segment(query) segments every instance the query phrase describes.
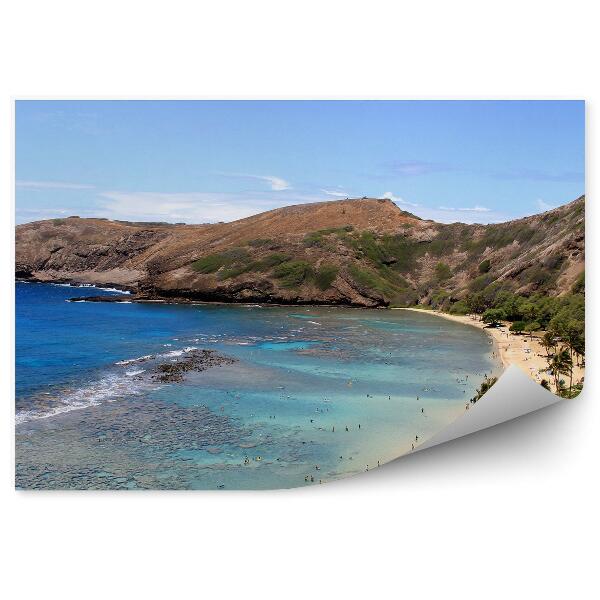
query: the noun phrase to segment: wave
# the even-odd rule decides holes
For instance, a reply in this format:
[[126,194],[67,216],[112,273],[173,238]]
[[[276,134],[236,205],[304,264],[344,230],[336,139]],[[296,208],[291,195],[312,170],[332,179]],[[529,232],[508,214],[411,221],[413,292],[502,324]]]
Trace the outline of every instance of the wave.
[[[116,401],[124,396],[137,395],[141,394],[144,389],[150,389],[153,385],[148,381],[141,381],[137,378],[131,378],[130,372],[124,375],[112,373],[76,389],[62,390],[42,396],[44,406],[31,409],[18,411],[15,416],[16,425],[35,420],[44,419],[68,412],[99,405],[105,402]],[[134,374],[143,372],[139,371]]]
[[[138,395],[147,390],[160,388],[160,386],[149,377],[139,377],[147,370],[135,366],[107,374],[76,389],[62,389],[41,395],[33,399],[34,408],[19,410],[14,418],[17,425],[28,421],[49,418],[67,412],[99,405],[105,402],[111,402],[127,396]],[[158,354],[149,354],[129,359],[120,360],[114,364],[120,367],[124,367],[152,360],[173,359],[198,348],[194,346],[187,346],[180,349]]]
[[159,358],[168,358],[177,357],[194,350],[197,350],[198,348],[194,346],[188,346],[182,349],[170,351],[169,352],[158,355]]
[[106,287],[102,287],[92,286],[100,290],[111,292],[118,293],[126,295],[130,295],[131,291],[127,290],[123,290],[115,288]]
[[135,376],[145,372],[145,369],[137,369],[139,370],[134,370],[126,371],[126,375],[132,377],[130,376]]
[[157,354],[150,354],[128,359],[121,360],[114,363],[116,365],[121,366],[125,366],[134,363],[144,362],[150,360],[165,358],[172,358],[177,357],[194,350],[199,349],[195,346],[186,346],[184,348],[163,353]]
[[91,288],[109,292],[118,293],[126,295],[130,295],[132,291],[124,290],[112,287],[106,287],[98,286],[94,284],[84,284],[86,283],[79,284],[63,283],[59,283],[49,282],[49,285],[57,286],[61,287],[82,288]]
[[119,365],[122,366],[127,365],[133,363],[146,361],[152,359],[156,357],[155,355],[143,355],[145,356],[135,357],[137,358],[127,359],[121,360],[116,362],[115,365]]

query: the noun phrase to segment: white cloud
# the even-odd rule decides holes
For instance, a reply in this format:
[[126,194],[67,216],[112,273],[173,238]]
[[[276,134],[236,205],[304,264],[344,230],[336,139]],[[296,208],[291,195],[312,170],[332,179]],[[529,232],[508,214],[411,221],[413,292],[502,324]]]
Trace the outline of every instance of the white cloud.
[[266,182],[272,191],[282,191],[291,189],[292,187],[290,183],[284,179],[280,177],[269,175],[260,175],[241,173],[230,173],[220,172],[219,174],[226,177],[242,178],[258,180]]
[[554,209],[556,207],[547,203],[543,200],[541,199],[537,199],[536,202],[539,211],[544,212]]
[[246,217],[266,209],[260,200],[241,202],[239,198],[230,194],[218,193],[173,193],[108,191],[100,194],[102,216],[114,219],[141,220],[198,223],[228,221]]
[[253,176],[257,179],[263,180],[269,183],[272,190],[277,191],[281,191],[291,189],[290,183],[283,179],[275,176]]
[[340,198],[347,198],[350,196],[347,192],[335,190],[331,190],[321,189],[321,191],[327,195]]
[[391,200],[397,204],[399,204],[412,207],[417,207],[420,205],[418,204],[409,202],[400,197],[396,196],[391,192],[386,192],[380,197]]
[[[115,190],[99,192],[86,199],[85,206],[74,206],[68,207],[63,204],[60,208],[43,207],[38,209],[28,208],[17,208],[17,222],[27,222],[32,220],[69,215],[94,216],[120,220],[201,223],[232,221],[284,206],[323,202],[323,197],[317,194],[303,193],[273,194],[269,191],[257,192],[226,193],[218,192],[128,192]],[[507,220],[507,216],[478,206],[468,209],[434,209],[408,202],[390,192],[386,192],[382,197],[392,200],[402,206],[418,207],[414,212],[424,219],[433,219],[439,222],[455,222],[460,211],[459,220],[469,223],[476,222],[499,222]]]
[[442,223],[449,223],[460,222],[469,224],[476,223],[482,223],[484,224],[505,222],[514,217],[497,211],[470,211],[446,210],[443,208],[430,208],[424,206],[414,211],[420,218],[429,219]]
[[477,205],[473,207],[456,207],[458,208],[441,206],[437,209],[444,211],[457,212],[474,212],[476,213],[491,212],[492,209]]
[[50,181],[38,181],[16,180],[16,187],[25,189],[40,190],[54,189],[63,190],[74,190],[93,189],[94,186],[85,184]]
[[99,193],[99,208],[95,211],[95,215],[115,219],[141,221],[156,221],[202,223],[236,220],[276,208],[297,204],[320,202],[322,198],[309,195],[295,195],[284,199],[275,197],[268,192],[253,194],[245,194],[199,192],[179,193],[106,191]]

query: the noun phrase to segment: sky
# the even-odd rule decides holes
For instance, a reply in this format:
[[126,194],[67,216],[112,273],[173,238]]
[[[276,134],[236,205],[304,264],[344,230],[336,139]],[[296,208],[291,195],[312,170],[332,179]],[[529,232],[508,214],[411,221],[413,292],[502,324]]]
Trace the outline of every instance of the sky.
[[21,100],[16,102],[16,223],[75,215],[116,219],[200,223],[229,221],[286,205],[366,196],[391,199],[401,208],[424,218],[445,222],[492,223],[533,214],[570,202],[584,193],[585,109],[583,101],[55,101]]

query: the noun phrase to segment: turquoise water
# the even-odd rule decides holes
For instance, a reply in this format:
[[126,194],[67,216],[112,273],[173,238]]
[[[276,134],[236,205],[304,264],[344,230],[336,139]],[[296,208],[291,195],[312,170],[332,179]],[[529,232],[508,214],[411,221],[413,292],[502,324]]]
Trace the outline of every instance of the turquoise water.
[[[27,488],[126,489],[236,489],[289,487],[317,484],[374,468],[409,451],[460,415],[484,376],[498,371],[488,336],[480,330],[430,316],[406,311],[228,305],[167,305],[124,303],[67,303],[67,297],[112,293],[42,284],[17,283],[16,366],[17,486]],[[237,359],[235,363],[189,374],[182,383],[159,384],[150,377],[154,362],[178,360],[195,348],[208,348]]]

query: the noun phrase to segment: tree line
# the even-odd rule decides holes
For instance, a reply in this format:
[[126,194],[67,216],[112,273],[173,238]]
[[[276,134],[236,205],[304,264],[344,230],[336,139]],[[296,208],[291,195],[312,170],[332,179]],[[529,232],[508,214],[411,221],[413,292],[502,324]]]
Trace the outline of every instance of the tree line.
[[[582,275],[569,293],[561,296],[550,296],[540,293],[527,296],[517,294],[502,288],[501,284],[495,283],[478,292],[472,293],[450,305],[448,311],[454,314],[465,314],[474,313],[480,315],[483,321],[494,327],[505,321],[510,322],[510,331],[516,334],[528,334],[532,336],[537,332],[541,343],[547,353],[548,369],[551,373],[556,392],[563,397],[575,397],[581,390],[582,386],[581,382],[573,382],[573,365],[583,366],[585,359],[585,313],[584,276]],[[550,390],[549,382],[542,379],[543,386]]]

